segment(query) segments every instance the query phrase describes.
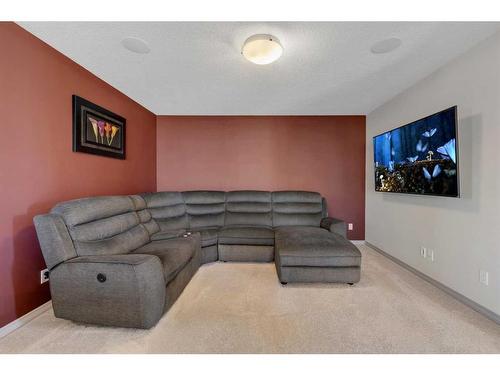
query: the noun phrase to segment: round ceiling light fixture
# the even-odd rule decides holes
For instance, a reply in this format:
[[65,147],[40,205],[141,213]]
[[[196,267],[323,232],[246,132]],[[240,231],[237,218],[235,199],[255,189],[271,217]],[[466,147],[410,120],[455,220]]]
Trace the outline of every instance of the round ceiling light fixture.
[[383,40],[376,43],[371,47],[371,52],[374,54],[383,54],[391,52],[398,48],[402,43],[401,39],[397,38],[390,38]]
[[279,41],[276,37],[266,34],[258,34],[250,37],[244,42],[241,52],[246,59],[255,64],[262,65],[270,64],[280,58],[283,52],[283,48]]
[[143,40],[139,38],[131,37],[125,37],[121,42],[122,46],[128,50],[135,53],[140,54],[146,54],[150,52],[150,49],[147,43]]

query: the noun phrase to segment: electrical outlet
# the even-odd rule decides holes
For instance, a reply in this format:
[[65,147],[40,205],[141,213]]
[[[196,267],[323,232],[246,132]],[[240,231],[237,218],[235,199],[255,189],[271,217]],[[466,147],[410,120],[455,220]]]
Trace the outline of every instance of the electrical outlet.
[[348,223],[348,230],[352,231],[353,229],[353,223]]
[[426,254],[427,258],[429,258],[431,262],[434,262],[434,250],[430,249],[427,249]]
[[40,284],[42,284],[48,281],[49,281],[49,273],[48,269],[43,269],[45,270],[40,271]]
[[426,258],[427,256],[427,249],[425,247],[421,246],[420,251],[420,253],[421,257]]
[[489,274],[488,272],[484,270],[480,270],[479,279],[480,283],[484,284],[484,285],[488,286],[489,282]]

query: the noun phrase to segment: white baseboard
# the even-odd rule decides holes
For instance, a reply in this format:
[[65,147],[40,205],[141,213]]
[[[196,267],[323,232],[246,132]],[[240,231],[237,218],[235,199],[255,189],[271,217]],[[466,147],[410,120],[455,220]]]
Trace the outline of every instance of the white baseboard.
[[395,257],[387,253],[376,246],[365,240],[366,245],[389,259],[399,265],[448,294],[462,303],[491,320],[500,325],[500,315],[494,312],[479,304],[458,292],[450,288],[438,281],[434,279]]
[[6,336],[14,331],[19,328],[25,325],[32,320],[51,308],[53,302],[49,301],[29,312],[21,317],[6,325],[0,328],[0,339]]
[[355,245],[364,245],[366,244],[365,240],[351,240],[351,244],[352,243]]

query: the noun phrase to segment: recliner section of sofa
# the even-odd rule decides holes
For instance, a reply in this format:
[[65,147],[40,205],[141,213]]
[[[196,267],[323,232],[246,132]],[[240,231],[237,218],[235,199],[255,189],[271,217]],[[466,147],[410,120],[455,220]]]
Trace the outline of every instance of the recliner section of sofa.
[[55,206],[49,214],[36,216],[34,221],[43,254],[50,272],[50,284],[55,316],[85,323],[141,328],[148,328],[154,325],[176,300],[201,264],[217,261],[275,262],[281,283],[297,281],[355,282],[359,279],[360,253],[346,238],[345,223],[340,220],[326,217],[326,203],[319,193],[299,191],[268,192],[264,191],[189,191],[148,193],[140,195],[84,198],[61,203]]
[[58,204],[52,210],[50,214],[35,216],[34,221],[42,251],[50,272],[50,286],[55,316],[81,322],[115,326],[149,328],[157,322],[163,312],[166,284],[161,261],[157,256],[144,254],[132,254],[132,252],[150,242],[150,236],[160,230],[159,226],[151,217],[144,200],[139,196],[111,196],[79,199]]

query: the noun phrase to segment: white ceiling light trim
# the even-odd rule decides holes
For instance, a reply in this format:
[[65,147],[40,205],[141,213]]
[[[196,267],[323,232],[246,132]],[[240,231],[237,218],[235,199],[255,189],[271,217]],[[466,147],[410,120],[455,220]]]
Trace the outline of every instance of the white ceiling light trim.
[[371,48],[371,52],[374,54],[383,54],[391,52],[400,47],[402,43],[401,39],[392,37],[394,38],[389,38],[378,42],[374,44]]
[[146,54],[150,52],[150,49],[146,41],[143,40],[139,38],[133,37],[125,37],[121,42],[122,46],[128,50],[135,53],[142,54]]
[[241,53],[246,59],[255,64],[262,65],[269,64],[279,59],[283,53],[283,48],[278,39],[272,35],[264,34],[257,34],[248,38],[243,45]]

